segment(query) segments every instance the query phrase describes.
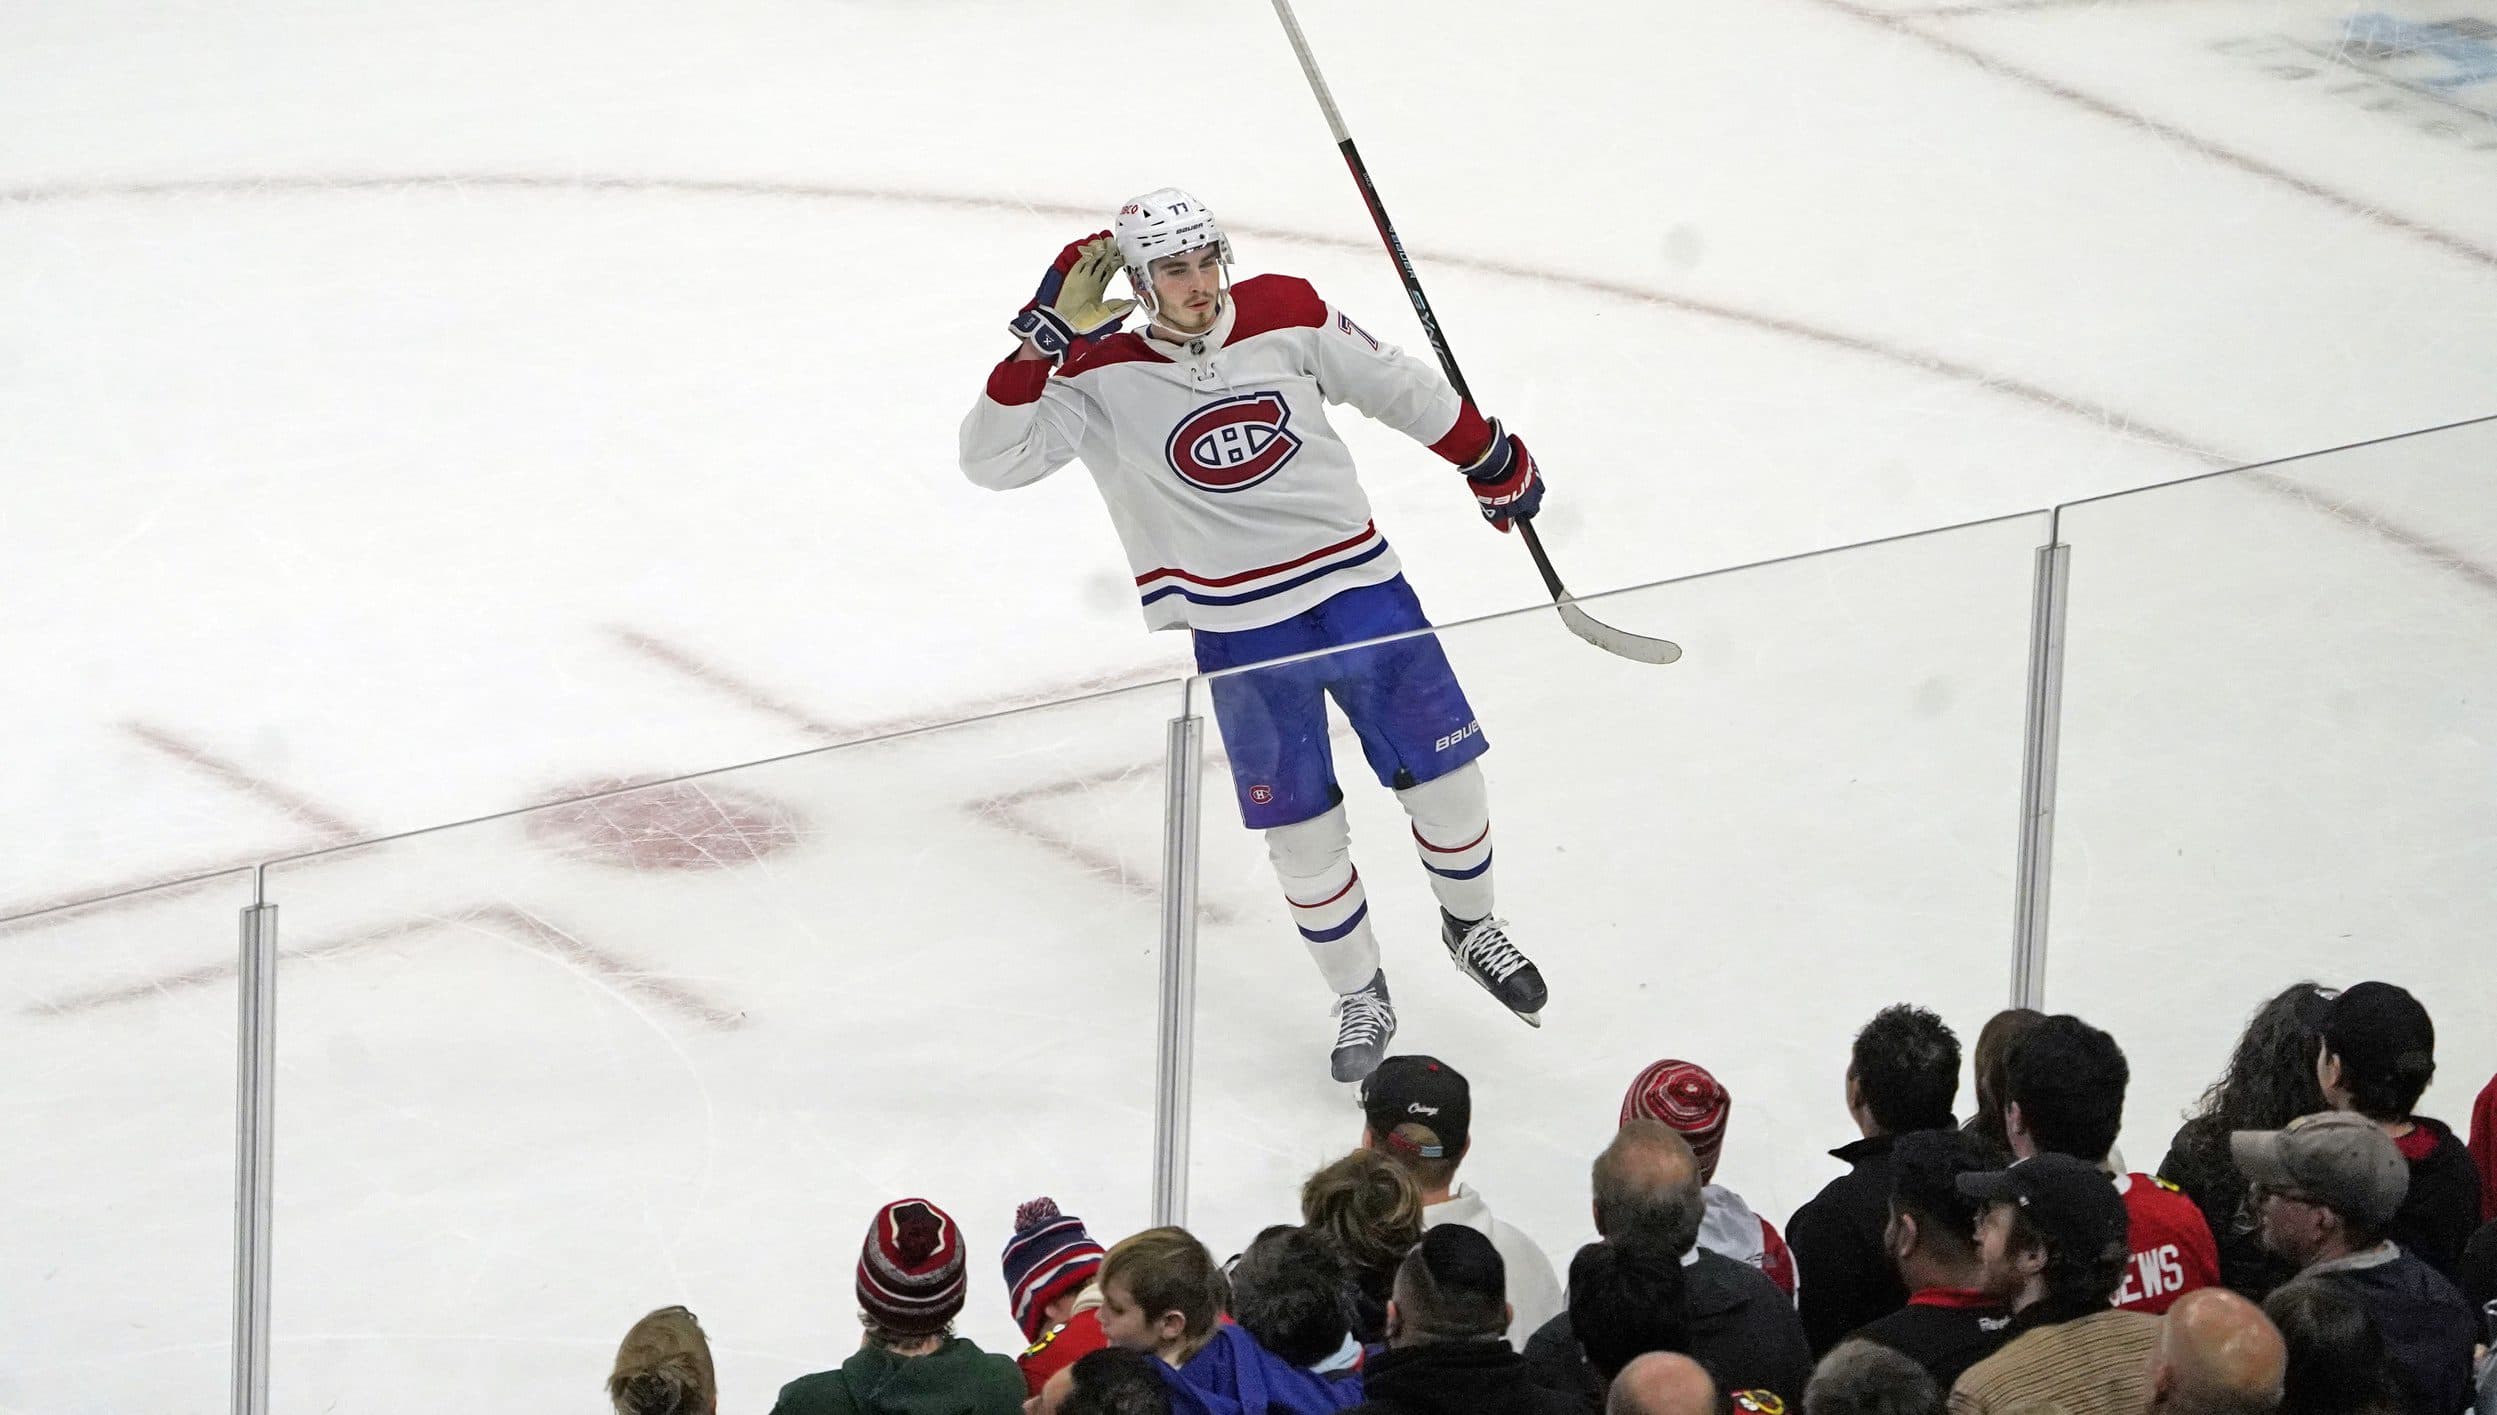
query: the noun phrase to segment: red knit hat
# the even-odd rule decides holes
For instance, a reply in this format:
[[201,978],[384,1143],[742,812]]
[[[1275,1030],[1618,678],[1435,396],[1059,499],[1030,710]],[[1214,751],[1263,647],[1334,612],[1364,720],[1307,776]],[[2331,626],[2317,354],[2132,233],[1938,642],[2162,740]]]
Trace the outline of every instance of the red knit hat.
[[1634,1079],[1621,1105],[1620,1124],[1639,1118],[1658,1120],[1682,1134],[1695,1154],[1702,1184],[1712,1181],[1718,1163],[1731,1104],[1731,1096],[1710,1072],[1694,1063],[1667,1058],[1651,1064]]
[[966,1287],[964,1255],[958,1229],[951,1217],[928,1201],[913,1198],[896,1201],[880,1209],[871,1224],[857,1269],[856,1290],[866,1321],[896,1335],[920,1336],[940,1333],[963,1307]]

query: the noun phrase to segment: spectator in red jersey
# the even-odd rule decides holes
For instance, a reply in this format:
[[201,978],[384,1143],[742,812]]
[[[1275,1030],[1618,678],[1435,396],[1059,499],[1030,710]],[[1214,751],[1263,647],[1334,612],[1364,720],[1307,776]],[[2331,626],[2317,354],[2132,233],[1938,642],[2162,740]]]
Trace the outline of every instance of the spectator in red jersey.
[[1986,1142],[1991,1148],[1996,1166],[2008,1163],[2012,1157],[2003,1115],[2003,1083],[2010,1053],[2028,1029],[2047,1015],[2035,1009],[2015,1006],[1998,1012],[1985,1023],[1979,1034],[1971,1063],[1971,1082],[1975,1098],[1975,1112],[1960,1128]]
[[1359,1085],[1365,1123],[1361,1144],[1386,1154],[1411,1171],[1421,1194],[1423,1229],[1459,1222],[1490,1239],[1503,1258],[1508,1304],[1514,1309],[1514,1325],[1505,1338],[1517,1346],[1564,1307],[1560,1283],[1546,1254],[1521,1230],[1495,1216],[1481,1194],[1457,1180],[1458,1167],[1470,1152],[1471,1094],[1467,1078],[1445,1063],[1424,1055],[1390,1055]]
[[1043,1196],[1019,1206],[1001,1262],[1011,1311],[1028,1344],[1018,1361],[1030,1394],[1037,1395],[1051,1374],[1107,1344],[1098,1324],[1099,1291],[1094,1282],[1104,1253],[1077,1218],[1061,1214],[1054,1200]]
[[2396,1144],[2373,1120],[2350,1112],[2327,1112],[2301,1118],[2278,1132],[2241,1132],[2231,1139],[2237,1163],[2254,1182],[2262,1236],[2265,1244],[2300,1265],[2303,1276],[2339,1284],[2369,1310],[2388,1348],[2389,1363],[2405,1385],[2408,1402],[2418,1410],[2457,1412],[2467,1400],[2478,1323],[2459,1292],[2438,1272],[2385,1236],[2401,1207],[2410,1175]]
[[906,1415],[1020,1415],[1027,1391],[1014,1362],[953,1334],[952,1321],[963,1305],[967,1287],[961,1233],[947,1213],[923,1199],[905,1199],[883,1206],[872,1220],[857,1267],[856,1290],[864,1332],[859,1349],[836,1369],[805,1375],[782,1386],[773,1415],[850,1415],[870,1409]]
[[2248,1020],[2223,1075],[2205,1091],[2192,1115],[2176,1133],[2157,1173],[2183,1191],[2201,1211],[2217,1243],[2221,1282],[2256,1301],[2295,1275],[2295,1266],[2262,1247],[2256,1232],[2255,1216],[2246,1203],[2248,1186],[2230,1154],[2229,1137],[2236,1130],[2277,1130],[2299,1117],[2327,1108],[2316,1078],[2315,1058],[2331,993],[2313,982],[2298,982],[2266,1001]]
[[[2130,1067],[2112,1036],[2067,1013],[2045,1018],[2028,1029],[2008,1061],[2004,1085],[2006,1128],[2014,1155],[2024,1159],[2042,1153],[2066,1154],[2105,1169],[2119,1129]],[[2117,1307],[2160,1315],[2186,1292],[2219,1282],[2218,1255],[2214,1238],[2198,1207],[2176,1188],[2143,1173],[2112,1175],[2129,1217],[2130,1270],[2115,1299]]]
[[1989,1145],[1969,1133],[1934,1130],[1902,1135],[1892,1153],[1893,1186],[1885,1244],[1910,1295],[1904,1307],[1861,1328],[1854,1335],[1899,1350],[1927,1371],[1939,1391],[1948,1391],[1961,1373],[2002,1346],[2009,1338],[2012,1314],[2006,1302],[1986,1291],[1975,1235],[1980,1206],[1957,1190],[1957,1177],[1995,1169]]
[[1852,1331],[1903,1306],[1908,1296],[1882,1247],[1891,1185],[1889,1154],[1899,1135],[1920,1129],[1956,1129],[1952,1108],[1959,1085],[1961,1052],[1957,1038],[1935,1013],[1901,1003],[1879,1012],[1855,1037],[1845,1079],[1845,1104],[1862,1137],[1829,1153],[1852,1167],[1794,1213],[1785,1229],[1797,1271],[1799,1313],[1814,1356],[1823,1354]]
[[719,1400],[712,1356],[705,1335],[693,1313],[680,1305],[649,1312],[629,1330],[619,1349],[607,1387],[616,1415],[716,1415]]
[[2434,1029],[2427,1011],[2406,990],[2389,983],[2370,981],[2352,986],[2333,1000],[2324,1018],[2316,1077],[2331,1108],[2373,1119],[2395,1142],[2409,1168],[2408,1192],[2386,1235],[2449,1278],[2458,1274],[2464,1248],[2480,1221],[2480,1178],[2467,1150],[2444,1123],[2412,1112],[2434,1073]]
[[1694,1063],[1669,1058],[1651,1064],[1634,1079],[1622,1102],[1619,1123],[1645,1117],[1681,1132],[1699,1162],[1706,1206],[1698,1239],[1700,1248],[1749,1264],[1767,1274],[1791,1299],[1797,1286],[1793,1258],[1777,1228],[1755,1212],[1737,1192],[1714,1182],[1730,1116],[1731,1094],[1708,1070]]

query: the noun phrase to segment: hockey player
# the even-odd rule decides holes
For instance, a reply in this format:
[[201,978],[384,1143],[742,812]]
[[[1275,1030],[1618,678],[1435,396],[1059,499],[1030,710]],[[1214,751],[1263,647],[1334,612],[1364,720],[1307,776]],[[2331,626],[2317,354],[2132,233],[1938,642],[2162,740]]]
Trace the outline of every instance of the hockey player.
[[[997,490],[1029,485],[1079,457],[1093,476],[1129,557],[1148,626],[1191,630],[1199,671],[1216,672],[1430,627],[1375,523],[1348,450],[1329,424],[1328,406],[1344,403],[1424,444],[1463,471],[1484,516],[1500,531],[1536,513],[1544,488],[1525,445],[1462,399],[1434,367],[1380,343],[1297,278],[1267,274],[1230,285],[1231,245],[1212,213],[1186,192],[1164,188],[1124,204],[1114,227],[1065,246],[1011,326],[1022,344],[994,369],[960,432],[961,465],[972,482]],[[1212,680],[1213,704],[1245,825],[1262,832],[1297,927],[1338,1001],[1331,1071],[1338,1081],[1357,1081],[1376,1067],[1397,1027],[1331,759],[1325,700],[1330,694],[1354,728],[1373,773],[1401,802],[1441,912],[1441,939],[1457,966],[1525,1021],[1539,1026],[1547,985],[1494,915],[1487,793],[1477,760],[1488,746],[1435,636],[1424,634]],[[1150,324],[1141,334],[1118,329],[1139,305]],[[1108,285],[1123,271],[1134,300],[1111,298]]]

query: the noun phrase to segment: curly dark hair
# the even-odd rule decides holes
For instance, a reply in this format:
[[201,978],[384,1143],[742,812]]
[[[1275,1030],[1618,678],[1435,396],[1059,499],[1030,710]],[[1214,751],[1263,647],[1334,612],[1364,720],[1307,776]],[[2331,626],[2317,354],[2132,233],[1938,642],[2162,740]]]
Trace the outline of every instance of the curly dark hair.
[[1949,1128],[1957,1124],[1951,1110],[1959,1084],[1961,1050],[1956,1036],[1935,1012],[1899,1003],[1877,1013],[1858,1034],[1853,1044],[1849,1072],[1859,1083],[1863,1104],[1884,1132],[1895,1134],[1926,1128]]
[[2211,1120],[2216,1132],[2281,1129],[2297,1117],[2329,1109],[2315,1076],[2317,1052],[2322,1040],[2322,1023],[2333,992],[2310,980],[2288,986],[2256,1009],[2247,1021],[2223,1074],[2201,1096],[2188,1118]]

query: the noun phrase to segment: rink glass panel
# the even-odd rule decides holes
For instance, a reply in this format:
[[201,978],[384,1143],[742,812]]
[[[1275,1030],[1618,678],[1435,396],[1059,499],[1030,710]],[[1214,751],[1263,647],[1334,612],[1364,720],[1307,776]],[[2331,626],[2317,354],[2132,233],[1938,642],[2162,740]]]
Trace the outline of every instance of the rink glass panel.
[[0,1226],[0,1272],[7,1275],[0,1336],[0,1409],[53,1412],[155,1411],[199,1415],[227,1408],[234,1242],[237,973],[240,912],[251,902],[251,874],[243,870],[0,922],[10,1018],[0,1029],[0,1074],[9,1078],[8,1149],[14,1160]]
[[[1445,628],[1440,636],[1485,730],[1498,909],[1552,988],[1542,1030],[1530,1030],[1451,966],[1403,811],[1370,774],[1338,713],[1332,747],[1400,1027],[1390,1051],[1435,1054],[1471,1080],[1474,1148],[1460,1176],[1564,1265],[1589,1228],[1587,1166],[1612,1133],[1623,1089],[1646,1063],[1673,1056],[1709,1066],[1736,1100],[1720,1178],[1779,1220],[1842,1167],[1822,1152],[1856,1137],[1842,1100],[1848,1038],[1879,1008],[1903,1000],[1937,1009],[1968,1043],[2006,996],[2032,561],[2048,523],[2038,514],[1587,600],[1597,618],[1683,645],[1681,662],[1659,667],[1613,657],[1571,635],[1548,608]],[[1242,828],[1218,738],[1208,725],[1189,1221],[1223,1255],[1270,1223],[1296,1220],[1299,1185],[1309,1171],[1355,1146],[1363,1128],[1353,1089],[1330,1080],[1331,1000],[1291,922],[1259,839]]]
[[2121,1148],[2136,1169],[2158,1165],[2183,1110],[2221,1071],[2244,1020],[2265,998],[2301,978],[2336,987],[2375,977],[2403,984],[2425,1001],[2438,1025],[2438,1077],[2421,1110],[2459,1124],[2497,1061],[2497,1035],[2481,1023],[2490,994],[2489,927],[2497,896],[2497,422],[2481,422],[2074,506],[2062,513],[2072,577],[2047,1003],[2108,1028],[2129,1053],[2134,1077]]
[[853,1271],[874,1209],[912,1195],[941,1205],[961,1223],[971,1282],[960,1330],[991,1350],[1019,1350],[996,1260],[1018,1202],[1047,1193],[1109,1238],[1144,1226],[1148,1212],[1165,726],[1184,704],[1175,682],[704,775],[271,866],[267,889],[282,909],[272,1409],[432,1412],[450,1391],[489,1391],[513,1409],[596,1404],[618,1340],[641,1313],[678,1302],[695,1309],[718,1341],[724,1406],[761,1410],[788,1379],[838,1364],[858,1343]]

